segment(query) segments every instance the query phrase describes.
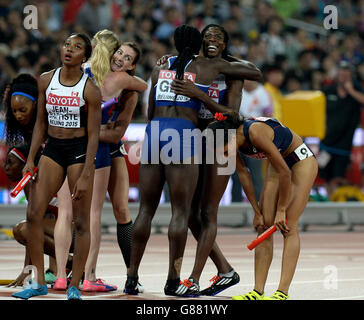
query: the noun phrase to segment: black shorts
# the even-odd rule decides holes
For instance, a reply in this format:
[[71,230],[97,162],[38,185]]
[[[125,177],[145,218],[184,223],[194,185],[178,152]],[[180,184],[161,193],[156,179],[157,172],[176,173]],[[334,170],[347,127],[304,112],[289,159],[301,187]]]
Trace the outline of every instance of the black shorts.
[[121,150],[122,150],[123,146],[123,144],[120,140],[120,142],[116,144],[110,144],[110,158],[124,157],[124,155]]
[[88,140],[87,136],[77,138],[69,139],[60,139],[49,137],[46,143],[45,147],[43,151],[42,156],[47,156],[58,164],[66,170],[68,166],[79,163],[84,163],[86,158],[86,153]]

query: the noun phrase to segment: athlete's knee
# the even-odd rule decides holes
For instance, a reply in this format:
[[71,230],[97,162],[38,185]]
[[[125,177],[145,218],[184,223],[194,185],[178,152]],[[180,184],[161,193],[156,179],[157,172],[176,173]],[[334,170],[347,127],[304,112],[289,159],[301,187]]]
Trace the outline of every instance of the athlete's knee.
[[90,226],[88,222],[84,219],[80,217],[76,217],[74,220],[74,225],[75,231],[77,235],[82,236],[86,234],[86,233],[90,233]]
[[216,225],[217,223],[217,211],[215,207],[211,206],[208,205],[201,208],[200,219],[201,225],[204,227],[211,225]]
[[188,229],[188,218],[183,214],[174,213],[170,222],[169,228],[178,231],[182,231],[182,232]]
[[130,214],[128,206],[121,205],[117,205],[113,207],[114,215],[118,223],[124,224],[129,222],[130,220]]
[[26,245],[27,241],[26,240],[26,221],[21,221],[20,223],[16,224],[13,228],[13,234],[16,241],[23,245]]
[[26,218],[28,225],[38,225],[42,224],[43,220],[43,216],[39,214],[38,210],[33,210],[31,209],[27,211],[27,212]]
[[264,217],[264,226],[268,228],[274,225],[274,219],[275,219],[273,215],[273,217],[269,216],[268,217],[263,215]]
[[298,236],[298,224],[294,224],[292,225],[287,225],[289,229],[289,231],[287,232],[282,232],[283,237],[285,238],[294,237]]

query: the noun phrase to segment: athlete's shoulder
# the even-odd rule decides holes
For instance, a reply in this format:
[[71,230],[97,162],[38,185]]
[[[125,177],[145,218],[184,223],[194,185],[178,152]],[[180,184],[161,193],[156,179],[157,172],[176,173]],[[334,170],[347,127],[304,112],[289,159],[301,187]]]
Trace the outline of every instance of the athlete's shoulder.
[[86,100],[90,98],[91,97],[92,99],[99,98],[99,96],[101,100],[101,92],[99,87],[88,77],[86,80],[85,87],[85,98]]
[[45,72],[44,72],[40,75],[40,79],[50,79],[54,74],[57,69],[52,69],[52,70]]
[[151,75],[152,84],[155,84],[157,82],[159,75],[160,71],[163,70],[168,70],[168,65],[166,62],[165,64],[158,66],[157,64],[153,69]]
[[45,72],[40,75],[39,82],[39,87],[41,90],[41,88],[45,89],[49,84],[56,70],[57,69],[52,69],[52,70]]

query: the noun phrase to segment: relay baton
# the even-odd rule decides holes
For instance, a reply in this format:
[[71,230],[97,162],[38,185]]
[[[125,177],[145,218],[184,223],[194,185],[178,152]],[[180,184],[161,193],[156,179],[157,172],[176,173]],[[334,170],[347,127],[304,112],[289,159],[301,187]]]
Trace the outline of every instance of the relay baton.
[[[30,180],[32,177],[30,172],[27,172],[24,176],[15,187],[12,191],[11,190],[10,196],[14,198],[23,190],[26,185]],[[36,166],[34,169],[34,175],[38,170],[38,168]]]
[[118,98],[117,99],[116,97],[111,99],[107,101],[106,100],[103,104],[102,102],[101,108],[104,109],[109,107],[113,104],[118,102]]
[[[258,245],[273,234],[277,229],[275,225],[273,225],[265,231],[249,244],[247,247],[250,250],[252,250]],[[287,223],[287,219],[285,222]]]

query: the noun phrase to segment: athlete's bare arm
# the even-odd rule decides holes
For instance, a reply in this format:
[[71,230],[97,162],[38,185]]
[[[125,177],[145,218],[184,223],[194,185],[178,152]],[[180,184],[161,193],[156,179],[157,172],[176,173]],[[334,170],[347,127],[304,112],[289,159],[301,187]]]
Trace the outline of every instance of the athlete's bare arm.
[[115,121],[102,127],[100,133],[99,140],[102,142],[117,144],[121,140],[124,135],[126,130],[129,125],[137,103],[138,99],[138,93],[135,91],[123,91],[122,95],[119,102],[122,109]]
[[165,67],[166,67],[166,65],[162,65],[160,66],[155,66],[152,72],[151,79],[151,89],[149,94],[148,107],[148,120],[150,121],[153,119],[155,106],[154,97],[154,87],[157,83],[158,81],[159,71]]
[[38,91],[37,117],[33,131],[30,149],[26,164],[23,169],[23,175],[30,171],[33,175],[34,164],[34,160],[37,153],[41,145],[44,141],[47,135],[48,125],[46,106],[46,90],[52,77],[54,70],[48,72],[44,73],[40,76]]

